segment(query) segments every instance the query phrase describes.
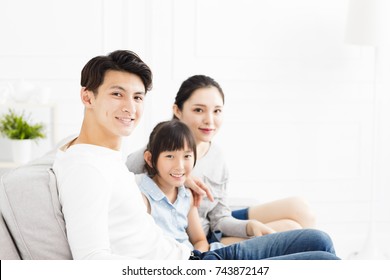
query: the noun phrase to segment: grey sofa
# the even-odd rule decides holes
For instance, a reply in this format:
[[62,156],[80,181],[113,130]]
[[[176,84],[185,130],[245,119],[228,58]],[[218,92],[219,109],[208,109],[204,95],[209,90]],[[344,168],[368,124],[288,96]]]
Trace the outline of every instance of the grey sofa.
[[67,240],[64,220],[59,202],[56,182],[54,174],[51,169],[52,165],[54,161],[55,151],[52,151],[41,158],[3,174],[0,183],[0,209],[1,213],[0,222],[0,259],[4,260],[9,259],[40,259],[51,260],[72,259],[72,257]]

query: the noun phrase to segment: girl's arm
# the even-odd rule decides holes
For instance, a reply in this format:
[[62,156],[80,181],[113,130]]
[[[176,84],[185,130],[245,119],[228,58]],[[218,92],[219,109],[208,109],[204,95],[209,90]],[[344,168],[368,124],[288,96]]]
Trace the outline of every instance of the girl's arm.
[[193,245],[195,250],[198,250],[202,252],[208,251],[210,246],[204,233],[199,217],[197,208],[194,204],[193,199],[191,199],[191,207],[187,217],[188,218],[188,222],[187,233],[189,237],[190,241]]
[[147,198],[144,193],[141,192],[144,203],[145,204],[147,209],[147,213],[151,214],[151,208],[149,200]]

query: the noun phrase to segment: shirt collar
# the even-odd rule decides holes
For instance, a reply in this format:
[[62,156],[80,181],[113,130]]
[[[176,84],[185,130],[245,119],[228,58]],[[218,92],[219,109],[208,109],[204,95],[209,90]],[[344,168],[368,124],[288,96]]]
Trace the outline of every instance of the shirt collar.
[[[148,193],[151,198],[156,201],[158,201],[162,200],[167,197],[165,195],[153,180],[153,179],[148,176],[145,174],[142,180],[140,185],[141,189]],[[185,188],[184,186],[180,186],[178,190],[178,196],[181,197],[186,197],[190,196],[190,191]]]

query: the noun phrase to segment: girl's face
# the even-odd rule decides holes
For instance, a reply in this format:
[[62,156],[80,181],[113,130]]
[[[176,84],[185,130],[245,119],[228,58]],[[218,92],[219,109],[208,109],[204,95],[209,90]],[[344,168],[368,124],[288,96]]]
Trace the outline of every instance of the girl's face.
[[193,168],[194,164],[194,153],[186,144],[183,150],[171,151],[165,151],[160,154],[157,160],[157,164],[156,169],[158,170],[158,174],[153,177],[153,178],[160,187],[179,187],[183,185],[186,179],[190,174]]
[[180,110],[175,104],[173,109],[176,117],[187,125],[191,130],[195,137],[197,144],[204,142],[210,142],[214,136],[215,136],[223,122],[223,100],[221,94],[216,87],[209,87],[205,88],[201,88],[194,91],[189,99],[184,102],[182,110]]

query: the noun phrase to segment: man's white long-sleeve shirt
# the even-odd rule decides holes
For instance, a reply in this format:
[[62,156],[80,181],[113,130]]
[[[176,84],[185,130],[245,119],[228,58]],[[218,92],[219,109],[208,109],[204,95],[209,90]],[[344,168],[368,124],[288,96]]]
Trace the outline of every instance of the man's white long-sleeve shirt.
[[59,192],[59,197],[65,219],[67,235],[74,259],[188,259],[191,253],[187,247],[164,235],[162,231],[155,223],[153,219],[147,212],[133,174],[129,172],[121,157],[120,152],[99,146],[84,144],[78,144],[72,146],[65,151],[58,150],[53,167],[57,180]]

